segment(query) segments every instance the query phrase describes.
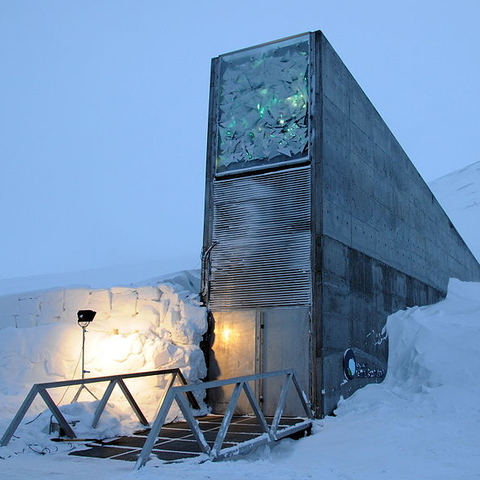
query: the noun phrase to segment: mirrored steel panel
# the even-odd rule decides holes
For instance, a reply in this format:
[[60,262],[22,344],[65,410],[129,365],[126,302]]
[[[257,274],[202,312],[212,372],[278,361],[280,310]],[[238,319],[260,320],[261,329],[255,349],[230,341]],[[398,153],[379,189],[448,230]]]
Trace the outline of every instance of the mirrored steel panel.
[[247,308],[263,306],[309,305],[311,300],[311,244],[310,169],[303,167],[279,172],[218,181],[214,185],[213,247],[210,256],[210,307]]

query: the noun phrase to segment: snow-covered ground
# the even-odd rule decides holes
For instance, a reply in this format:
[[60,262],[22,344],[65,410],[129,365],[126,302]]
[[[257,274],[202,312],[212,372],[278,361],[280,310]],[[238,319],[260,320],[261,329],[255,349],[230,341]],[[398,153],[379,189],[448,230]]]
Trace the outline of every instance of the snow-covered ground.
[[[386,329],[390,344],[389,369],[384,383],[367,386],[339,404],[334,416],[316,421],[313,436],[297,441],[285,440],[273,448],[264,448],[240,460],[219,462],[165,464],[153,459],[141,471],[133,472],[133,463],[112,460],[104,460],[67,456],[68,451],[80,447],[74,443],[51,443],[48,433],[49,413],[34,417],[41,408],[37,407],[19,429],[9,445],[0,449],[0,478],[15,480],[58,478],[82,479],[86,476],[105,479],[135,478],[149,480],[160,478],[175,479],[286,479],[359,480],[399,479],[471,480],[480,478],[480,283],[466,283],[451,279],[447,299],[432,306],[412,308],[398,312],[388,318]],[[476,224],[476,203],[450,199],[449,195],[460,196],[464,193],[480,191],[479,164],[454,173],[446,183],[438,181],[432,184],[433,190],[478,258],[480,250],[480,235],[467,236],[464,225]],[[92,414],[92,403],[87,401],[64,407],[69,415],[81,420],[76,428],[83,436],[114,435],[133,427],[131,412],[120,403],[114,403],[102,419],[96,433],[88,428],[88,421]],[[13,392],[10,387],[22,380],[22,369],[18,368],[0,384],[0,436],[4,431],[20,401],[21,392]],[[4,335],[4,346],[0,348],[0,373],[9,360],[15,366],[15,353],[2,354],[13,339],[13,326]],[[464,186],[465,177],[475,178],[474,185]],[[32,351],[40,350],[31,344]],[[30,345],[23,345],[26,352]]]

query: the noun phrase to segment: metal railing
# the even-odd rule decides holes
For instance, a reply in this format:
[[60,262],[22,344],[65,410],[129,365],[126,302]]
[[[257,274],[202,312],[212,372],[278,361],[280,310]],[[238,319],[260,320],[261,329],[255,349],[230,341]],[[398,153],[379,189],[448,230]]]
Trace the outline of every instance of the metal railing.
[[[212,460],[218,460],[242,453],[262,444],[274,442],[280,439],[311,427],[313,416],[310,405],[299,385],[294,369],[280,371],[207,382],[196,385],[172,386],[166,394],[137,461],[135,469],[139,469],[145,465],[148,460],[162,428],[173,402],[177,403],[201,451]],[[233,392],[212,448],[207,442],[204,435],[187,402],[189,395],[196,391],[210,389],[234,384]],[[261,427],[263,434],[255,439],[235,446],[222,449],[224,441],[242,391],[244,392]],[[285,376],[285,380],[279,397],[272,423],[268,424],[249,382],[257,381],[279,376]],[[301,420],[296,425],[290,425],[284,428],[279,428],[289,391],[292,385],[297,393],[301,405],[307,419]]]
[[[6,446],[15,432],[33,402],[38,394],[43,400],[67,436],[71,438],[77,438],[74,432],[60,410],[51,397],[47,390],[53,388],[67,387],[77,385],[83,386],[89,384],[105,382],[109,383],[96,409],[92,423],[92,428],[96,427],[110,397],[116,385],[118,385],[132,408],[138,419],[144,425],[149,427],[149,423],[123,380],[149,376],[168,375],[172,375],[166,387],[167,396],[177,379],[183,386],[187,386],[186,380],[179,369],[168,369],[126,374],[97,377],[82,379],[52,382],[46,383],[34,384],[0,441],[0,446]],[[187,398],[192,408],[199,409],[199,405],[191,392],[187,392]]]

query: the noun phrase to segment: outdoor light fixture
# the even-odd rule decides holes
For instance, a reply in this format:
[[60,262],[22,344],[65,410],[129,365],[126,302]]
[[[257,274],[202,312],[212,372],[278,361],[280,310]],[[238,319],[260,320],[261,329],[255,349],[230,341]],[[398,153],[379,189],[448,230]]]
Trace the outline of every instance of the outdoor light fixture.
[[77,314],[78,318],[78,323],[80,327],[85,328],[92,322],[96,314],[96,312],[92,310],[79,310]]
[[[93,320],[96,314],[96,312],[92,310],[79,310],[77,314],[78,320],[78,324],[82,329],[82,348],[81,352],[82,366],[82,381],[85,377],[85,373],[91,373],[85,369],[85,335],[87,331],[86,329]],[[81,384],[80,388],[75,395],[72,401],[74,404],[78,399],[80,394],[83,389],[87,390],[94,398],[98,400],[98,398],[84,385],[86,384]]]

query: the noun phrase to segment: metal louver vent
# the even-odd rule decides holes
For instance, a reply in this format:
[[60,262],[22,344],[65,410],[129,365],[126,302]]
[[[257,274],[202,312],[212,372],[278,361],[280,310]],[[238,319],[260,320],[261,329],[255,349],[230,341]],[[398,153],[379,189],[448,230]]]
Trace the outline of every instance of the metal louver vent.
[[214,201],[213,242],[218,242],[211,252],[209,303],[210,308],[221,307],[247,308],[269,306],[309,305],[311,300],[311,236],[310,167],[304,167],[278,172],[225,180],[214,181]]

